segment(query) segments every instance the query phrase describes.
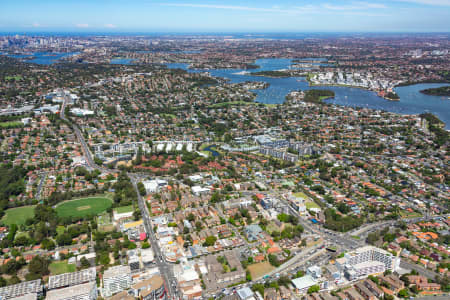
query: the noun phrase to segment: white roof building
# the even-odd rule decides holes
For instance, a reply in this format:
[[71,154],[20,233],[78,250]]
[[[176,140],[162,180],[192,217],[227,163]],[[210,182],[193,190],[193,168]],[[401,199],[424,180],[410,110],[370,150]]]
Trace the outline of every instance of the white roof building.
[[97,290],[95,280],[90,282],[78,285],[66,287],[66,288],[52,290],[47,293],[46,300],[71,300],[75,299],[80,300],[93,300],[97,299]]
[[196,186],[192,186],[192,192],[196,195],[205,194],[210,192],[210,188],[206,187]]
[[316,285],[317,283],[313,278],[313,277],[309,275],[305,275],[305,276],[292,280],[292,282],[294,286],[299,292],[299,293],[303,293],[307,291],[309,287]]
[[244,287],[244,288],[237,290],[237,294],[241,300],[248,300],[255,299],[253,291],[248,287]]

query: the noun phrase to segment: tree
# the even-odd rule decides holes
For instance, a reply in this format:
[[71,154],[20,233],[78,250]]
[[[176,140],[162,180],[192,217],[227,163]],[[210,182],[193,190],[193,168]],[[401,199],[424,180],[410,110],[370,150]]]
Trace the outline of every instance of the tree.
[[195,219],[195,217],[191,212],[187,217],[186,219],[190,222],[194,221]]
[[142,182],[138,182],[137,185],[137,187],[141,196],[145,196],[146,194],[146,190],[144,184]]
[[372,275],[369,275],[368,278],[372,281],[378,285],[379,283],[379,282],[378,278]]
[[386,242],[390,242],[394,241],[394,240],[396,237],[396,235],[392,233],[387,233],[383,236],[383,240]]
[[7,285],[7,283],[5,279],[1,276],[0,277],[0,287],[3,287]]
[[16,272],[21,269],[22,265],[21,263],[13,259],[12,259],[2,266],[2,273],[5,273],[11,275],[18,273]]
[[405,289],[403,289],[398,292],[398,296],[402,298],[408,298],[409,296],[409,294],[407,290]]
[[13,275],[8,281],[8,285],[12,285],[17,284],[21,282],[20,278],[16,275]]
[[288,276],[285,275],[281,276],[278,280],[278,285],[282,285],[283,286],[288,287],[288,285],[289,285],[291,281]]
[[308,294],[316,293],[319,292],[320,288],[320,286],[318,285],[314,285],[310,287],[309,287],[307,291]]
[[72,238],[70,234],[66,232],[62,234],[61,234],[56,237],[56,241],[59,246],[70,245],[72,244]]
[[272,254],[269,254],[268,259],[269,259],[269,263],[274,266],[277,267],[281,265],[279,264],[281,264],[276,256]]
[[15,239],[14,244],[17,246],[25,246],[29,244],[30,242],[26,235],[21,235],[19,236]]
[[49,261],[44,257],[39,256],[35,256],[31,261],[28,266],[28,269],[30,273],[38,275],[41,277],[49,274]]
[[46,250],[53,250],[55,248],[55,244],[52,240],[45,238],[47,239],[42,240],[41,245],[42,248]]
[[246,270],[246,279],[247,281],[251,281],[252,279],[252,278],[251,274],[249,270]]
[[252,290],[255,292],[259,292],[261,295],[262,296],[264,297],[264,292],[265,288],[263,284],[257,283],[252,286]]
[[221,196],[218,192],[214,192],[211,197],[210,202],[211,203],[218,203],[218,202],[222,201],[222,197]]
[[299,270],[294,276],[294,278],[299,278],[304,276],[305,274],[305,272],[301,270]]
[[216,241],[217,241],[217,237],[213,236],[208,236],[205,240],[205,241],[203,245],[203,246],[207,247],[210,246],[214,246]]
[[108,252],[104,252],[102,253],[101,254],[99,260],[100,264],[105,265],[109,265],[110,261],[109,253]]
[[142,244],[142,249],[146,249],[150,248],[150,244],[146,241]]
[[348,205],[342,202],[337,205],[337,208],[341,213],[346,214],[351,211],[350,210],[350,209]]
[[394,296],[387,294],[384,295],[384,300],[394,300]]
[[91,265],[89,261],[83,256],[80,261],[81,267],[83,269],[89,268]]
[[141,211],[138,209],[136,209],[133,213],[133,217],[135,221],[138,221],[141,217]]
[[201,222],[199,221],[198,220],[195,224],[197,230],[200,231],[202,228],[203,227]]

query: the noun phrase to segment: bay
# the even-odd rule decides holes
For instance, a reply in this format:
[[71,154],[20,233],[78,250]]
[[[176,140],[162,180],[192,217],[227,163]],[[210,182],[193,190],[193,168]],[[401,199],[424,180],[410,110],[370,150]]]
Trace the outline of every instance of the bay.
[[[1,53],[9,57],[18,58],[18,59],[22,59],[27,62],[34,63],[42,65],[49,65],[57,62],[62,58],[77,54],[79,53],[75,52],[61,53],[51,52],[33,52],[35,53],[27,54],[17,54]],[[28,59],[28,58],[32,58],[33,59]]]
[[[264,76],[253,76],[249,72],[270,71],[288,69],[292,63],[292,59],[282,58],[271,58],[267,59],[259,59],[254,62],[260,68],[250,71],[239,69],[226,69],[208,70],[188,69],[188,64],[182,63],[171,63],[167,64],[168,68],[180,68],[192,72],[209,72],[211,75],[228,79],[232,83],[238,83],[248,81],[260,81],[269,83],[270,85],[267,89],[261,90],[254,90],[257,96],[254,101],[267,104],[279,104],[285,102],[285,96],[292,91],[297,90],[320,89],[327,89],[335,92],[335,98],[326,100],[326,102],[344,106],[368,108],[402,114],[419,114],[427,112],[433,113],[446,124],[446,129],[450,129],[450,98],[421,94],[419,90],[450,85],[445,83],[434,83],[418,84],[400,87],[395,88],[395,92],[400,96],[400,101],[390,101],[380,97],[375,92],[357,88],[328,86],[318,86],[310,87],[308,83],[304,77],[275,78]],[[314,60],[320,60],[315,57]]]

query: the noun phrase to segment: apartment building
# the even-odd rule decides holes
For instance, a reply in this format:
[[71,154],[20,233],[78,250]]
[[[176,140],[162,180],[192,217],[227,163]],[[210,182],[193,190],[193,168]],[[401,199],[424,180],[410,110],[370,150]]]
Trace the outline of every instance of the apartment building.
[[16,284],[0,288],[0,299],[11,299],[24,296],[29,296],[35,299],[43,295],[43,287],[40,279],[37,280],[29,281]]
[[103,279],[103,295],[108,297],[114,294],[122,291],[131,287],[132,281],[131,274],[131,270],[129,266],[124,266],[120,265],[116,266],[110,268],[104,272]]
[[85,283],[92,282],[96,282],[96,271],[95,266],[81,271],[70,273],[66,273],[49,277],[47,288],[48,291],[59,289],[67,287],[79,285]]
[[386,270],[395,270],[397,263],[397,258],[390,253],[381,249],[371,246],[366,246],[357,249],[352,252],[346,253],[345,256],[337,261],[339,268],[344,271],[347,278],[353,280],[373,274],[378,274],[382,273]]
[[47,292],[46,300],[93,300],[97,299],[97,290],[95,280],[90,282],[76,285],[58,289],[54,289]]

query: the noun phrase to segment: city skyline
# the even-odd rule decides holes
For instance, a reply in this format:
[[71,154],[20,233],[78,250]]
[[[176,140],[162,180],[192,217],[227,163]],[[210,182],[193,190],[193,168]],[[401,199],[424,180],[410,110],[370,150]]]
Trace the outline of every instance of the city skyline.
[[116,0],[102,1],[65,1],[61,3],[53,0],[37,2],[28,0],[4,3],[0,18],[0,32],[109,32],[113,33],[130,32],[290,32],[447,32],[450,27],[450,0],[441,0],[351,1],[317,1],[312,4],[307,1],[248,1],[244,3],[237,1],[195,1],[126,1]]

